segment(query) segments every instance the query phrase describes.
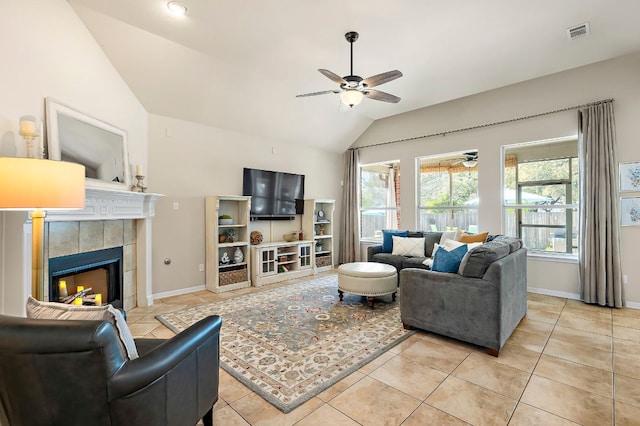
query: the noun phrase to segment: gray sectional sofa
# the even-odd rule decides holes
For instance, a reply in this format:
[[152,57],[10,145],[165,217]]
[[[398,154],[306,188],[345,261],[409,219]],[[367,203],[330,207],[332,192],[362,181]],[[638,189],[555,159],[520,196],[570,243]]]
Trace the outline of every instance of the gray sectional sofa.
[[[496,356],[527,311],[527,250],[523,247],[520,239],[500,236],[469,251],[463,260],[457,273],[444,273],[410,267],[404,260],[400,260],[400,300],[401,318],[405,328],[416,328],[436,333],[488,348],[490,353]],[[377,260],[375,253],[371,260]]]
[[388,264],[394,266],[398,272],[405,268],[413,268],[430,269],[422,263],[427,258],[432,256],[434,243],[439,243],[443,232],[437,232],[409,231],[407,236],[411,238],[425,238],[425,251],[426,257],[411,257],[394,255],[391,253],[384,253],[382,244],[376,245],[372,245],[367,248],[368,261]]

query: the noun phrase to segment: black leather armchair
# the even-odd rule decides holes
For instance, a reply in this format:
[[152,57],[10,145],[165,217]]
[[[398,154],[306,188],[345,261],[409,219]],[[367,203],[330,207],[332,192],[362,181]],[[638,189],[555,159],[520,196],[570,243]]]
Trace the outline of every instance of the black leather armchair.
[[121,351],[115,326],[105,321],[82,321],[29,319],[0,315],[0,424],[6,426],[93,425],[151,425],[155,426],[194,425],[202,418],[205,425],[212,425],[212,407],[218,398],[219,370],[219,337],[221,318],[217,316],[205,318],[171,339],[135,339],[140,357],[129,362]]

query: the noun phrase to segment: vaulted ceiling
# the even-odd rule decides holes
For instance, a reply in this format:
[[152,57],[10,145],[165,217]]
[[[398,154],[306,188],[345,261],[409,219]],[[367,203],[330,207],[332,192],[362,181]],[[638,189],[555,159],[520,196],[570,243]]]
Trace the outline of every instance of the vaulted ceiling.
[[[169,14],[164,0],[67,0],[148,112],[276,140],[304,144],[338,152],[344,151],[374,120],[603,60],[640,50],[640,0],[545,0],[527,1],[501,0],[408,0],[396,1],[364,0],[183,0],[189,11],[180,19]],[[296,99],[296,94],[335,89],[338,85],[316,71],[322,67],[342,76],[349,75],[349,46],[343,35],[348,31],[359,31],[360,37],[354,45],[354,74],[366,77],[397,68],[405,75],[378,88],[403,99],[396,104],[367,99],[352,109],[341,108],[337,93]],[[569,41],[566,29],[586,22],[590,24],[591,35]]]

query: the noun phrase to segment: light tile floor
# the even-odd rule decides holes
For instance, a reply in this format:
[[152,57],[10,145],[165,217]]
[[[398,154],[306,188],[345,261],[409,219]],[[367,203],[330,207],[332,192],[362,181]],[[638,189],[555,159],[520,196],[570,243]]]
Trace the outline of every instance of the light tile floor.
[[[551,425],[640,425],[640,310],[603,308],[572,300],[529,293],[527,314],[497,358],[487,355],[481,348],[426,332],[419,332],[291,412],[285,415],[221,369],[219,399],[214,408],[214,424],[221,426],[234,425],[349,425]],[[204,291],[158,300],[152,307],[132,309],[128,314],[128,322],[135,337],[169,338],[174,334],[155,319],[155,315],[265,289],[248,288],[219,294]]]

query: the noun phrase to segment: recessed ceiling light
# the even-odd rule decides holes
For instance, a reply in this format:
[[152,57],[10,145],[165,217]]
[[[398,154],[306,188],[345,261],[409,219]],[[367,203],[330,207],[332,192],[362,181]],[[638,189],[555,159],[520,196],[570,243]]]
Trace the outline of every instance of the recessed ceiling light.
[[187,9],[186,5],[180,2],[176,1],[171,1],[167,3],[167,6],[169,10],[173,15],[180,16],[185,15],[187,11]]

